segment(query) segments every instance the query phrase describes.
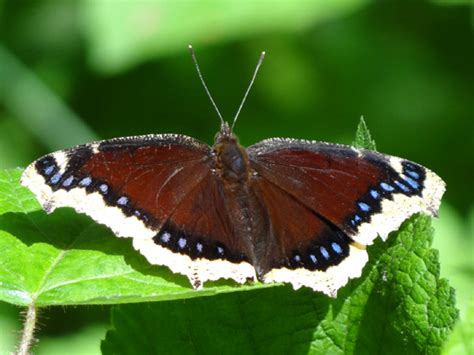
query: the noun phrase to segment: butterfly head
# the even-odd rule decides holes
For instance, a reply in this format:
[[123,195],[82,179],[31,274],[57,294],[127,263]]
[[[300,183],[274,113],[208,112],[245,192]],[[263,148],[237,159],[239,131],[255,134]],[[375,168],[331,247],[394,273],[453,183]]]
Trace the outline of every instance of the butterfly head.
[[233,133],[228,123],[223,121],[220,128],[219,132],[217,132],[214,138],[215,145],[221,142],[233,140],[237,141],[237,138]]

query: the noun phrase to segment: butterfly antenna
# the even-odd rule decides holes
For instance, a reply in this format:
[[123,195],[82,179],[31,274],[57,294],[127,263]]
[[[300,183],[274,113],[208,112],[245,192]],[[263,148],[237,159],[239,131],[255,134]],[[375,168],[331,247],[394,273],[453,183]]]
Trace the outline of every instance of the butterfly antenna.
[[214,100],[213,99],[201,73],[200,68],[197,61],[194,49],[193,49],[192,45],[189,45],[188,48],[190,52],[191,56],[196,68],[199,77],[209,98],[217,113],[221,121],[221,125],[224,126],[225,124],[224,120]]
[[263,51],[260,56],[255,70],[253,74],[253,76],[241,103],[235,116],[231,127],[231,132],[232,132],[240,113],[249,93],[254,82],[257,74],[262,63],[265,57],[265,51]]

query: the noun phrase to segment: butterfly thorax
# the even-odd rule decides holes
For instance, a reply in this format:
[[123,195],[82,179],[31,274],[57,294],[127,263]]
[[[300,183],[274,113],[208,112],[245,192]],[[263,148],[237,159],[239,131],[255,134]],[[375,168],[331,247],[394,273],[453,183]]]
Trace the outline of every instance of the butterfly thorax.
[[249,171],[248,160],[248,156],[244,148],[239,145],[237,137],[232,134],[230,135],[226,135],[218,136],[215,143],[214,148],[216,159],[216,165],[217,171],[224,181],[230,184],[243,184],[248,181]]

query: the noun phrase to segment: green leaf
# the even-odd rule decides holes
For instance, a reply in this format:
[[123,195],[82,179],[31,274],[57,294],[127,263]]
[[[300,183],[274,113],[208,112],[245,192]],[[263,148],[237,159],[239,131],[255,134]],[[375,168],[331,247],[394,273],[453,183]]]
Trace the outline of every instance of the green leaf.
[[392,234],[387,242],[378,241],[368,249],[370,258],[361,278],[352,281],[333,299],[306,289],[294,291],[289,287],[278,287],[251,292],[226,294],[210,297],[149,304],[121,305],[113,308],[113,330],[109,331],[102,345],[103,354],[161,353],[172,354],[218,353],[223,354],[243,354],[370,353],[438,353],[458,315],[454,302],[454,292],[445,279],[440,279],[437,252],[430,248],[432,237],[431,219],[426,216],[416,216],[405,222],[398,233]]
[[369,131],[364,119],[363,116],[361,116],[356,132],[355,140],[354,140],[353,144],[355,147],[373,150],[376,151],[376,146],[375,142],[372,138]]
[[263,287],[262,285],[236,286],[232,283],[223,281],[209,284],[204,290],[194,291],[184,276],[173,274],[165,267],[152,266],[132,247],[130,239],[118,239],[105,226],[99,225],[85,215],[78,214],[71,209],[62,208],[49,215],[45,214],[31,192],[19,185],[19,179],[23,170],[0,170],[0,249],[2,253],[0,260],[0,300],[19,305],[35,304],[39,306],[76,304],[108,304],[165,300],[202,296],[225,292]]

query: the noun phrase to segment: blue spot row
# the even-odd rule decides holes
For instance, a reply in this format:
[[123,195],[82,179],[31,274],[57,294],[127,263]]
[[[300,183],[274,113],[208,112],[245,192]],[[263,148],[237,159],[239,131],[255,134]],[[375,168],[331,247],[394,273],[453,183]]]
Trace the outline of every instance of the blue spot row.
[[[407,161],[402,161],[403,173],[387,180],[379,182],[378,186],[370,188],[367,194],[363,199],[363,201],[357,201],[356,204],[358,212],[349,219],[349,224],[356,227],[371,214],[380,211],[380,203],[383,198],[390,198],[390,195],[394,193],[402,193],[408,195],[415,194],[421,190],[424,178],[424,173],[423,168]],[[397,174],[394,170],[392,175]]]
[[[44,178],[46,183],[55,191],[61,188],[68,190],[78,187],[87,189],[87,193],[94,192],[90,189],[95,185],[92,177],[88,176],[78,177],[71,174],[67,167],[64,173],[60,172],[54,157],[48,156],[37,161],[35,165],[36,171]],[[115,196],[109,185],[103,182],[97,182],[96,187],[97,191],[104,196],[104,202],[109,205],[115,205],[121,208],[126,216],[134,216],[140,219],[147,225],[151,222],[150,217],[142,211],[134,208],[130,206],[130,201],[128,197],[123,195]]]
[[181,251],[187,253],[191,253],[196,256],[201,256],[202,258],[204,252],[209,252],[213,253],[222,257],[226,254],[224,247],[220,245],[210,246],[205,247],[203,243],[198,241],[194,243],[190,240],[188,236],[180,233],[180,236],[175,239],[172,238],[172,232],[164,231],[159,234],[153,238],[155,242],[159,244],[172,250],[176,247],[178,251]]
[[421,190],[425,175],[423,168],[412,163],[407,161],[402,162],[403,168],[403,172],[404,176],[403,177],[404,183],[408,184],[413,190],[417,191]]
[[335,235],[333,230],[329,235],[318,236],[324,240],[325,240],[322,245],[318,244],[310,246],[304,253],[294,252],[292,256],[289,259],[289,264],[287,264],[290,268],[294,269],[303,267],[310,270],[325,270],[329,267],[339,264],[348,254],[348,244],[350,243],[350,239],[345,240],[347,236],[336,233]]

